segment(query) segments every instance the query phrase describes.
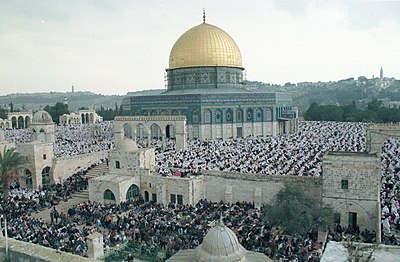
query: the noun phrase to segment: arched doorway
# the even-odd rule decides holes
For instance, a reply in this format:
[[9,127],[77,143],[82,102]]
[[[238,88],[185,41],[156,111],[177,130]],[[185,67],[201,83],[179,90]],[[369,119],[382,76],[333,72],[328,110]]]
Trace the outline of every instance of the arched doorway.
[[144,125],[142,124],[138,124],[136,127],[136,137],[142,139],[147,137],[146,129]]
[[31,117],[27,116],[25,118],[25,128],[28,128],[30,125],[30,118]]
[[175,127],[173,125],[169,124],[166,127],[166,138],[175,138],[176,136],[175,131]]
[[25,182],[26,188],[31,189],[32,187],[33,182],[32,181],[32,174],[30,170],[29,169],[25,169]]
[[12,128],[15,129],[17,128],[17,118],[16,117],[12,117],[11,122],[12,120]]
[[50,184],[50,167],[48,166],[46,167],[42,170],[42,186]]
[[134,198],[139,195],[139,187],[134,184],[132,184],[129,188],[126,195],[126,200],[133,198]]
[[161,130],[161,128],[156,124],[152,124],[150,128],[151,132],[151,138],[156,139],[158,139],[162,137]]
[[144,198],[145,202],[148,202],[149,200],[149,193],[150,192],[146,191],[144,193]]
[[124,136],[129,138],[133,138],[132,127],[131,128],[130,124],[126,123],[126,125],[125,123],[123,127],[124,129]]
[[17,125],[19,129],[23,129],[24,127],[24,118],[21,116],[18,117],[18,121]]
[[111,190],[107,189],[106,189],[104,193],[104,202],[107,203],[115,203],[116,201],[114,193]]

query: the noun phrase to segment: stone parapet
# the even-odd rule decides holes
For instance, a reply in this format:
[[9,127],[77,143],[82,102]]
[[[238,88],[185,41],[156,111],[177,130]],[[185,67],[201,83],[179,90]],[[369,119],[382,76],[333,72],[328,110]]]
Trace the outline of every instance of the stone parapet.
[[[8,240],[10,261],[27,262],[72,262],[70,261],[79,262],[94,262],[99,260],[92,259],[83,257],[69,253],[60,251],[46,247],[38,245],[9,238]],[[5,239],[1,234],[0,239],[0,261],[3,261],[5,257]]]

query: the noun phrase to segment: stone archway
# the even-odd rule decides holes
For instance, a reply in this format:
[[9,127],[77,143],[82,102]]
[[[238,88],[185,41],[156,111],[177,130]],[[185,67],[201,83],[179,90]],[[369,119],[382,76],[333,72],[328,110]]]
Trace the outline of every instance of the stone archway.
[[41,176],[42,174],[42,186],[47,185],[49,185],[51,181],[50,174],[50,169],[52,169],[48,166],[46,166],[42,171]]
[[12,124],[12,128],[15,129],[18,127],[17,124],[18,126],[17,122],[18,124],[17,119],[16,117],[12,117],[11,120]]
[[400,138],[400,124],[372,124],[368,126],[367,131],[367,151],[372,154],[375,153],[380,154],[382,149],[382,145],[391,137],[396,138]]
[[[355,201],[348,200],[343,203],[341,203],[334,207],[334,211],[341,215],[340,216],[341,225],[348,226],[352,224],[355,225],[363,225],[367,227],[369,229],[374,229],[373,221],[372,217],[373,217],[365,208]],[[351,218],[355,213],[356,221],[350,221],[355,218]]]
[[175,132],[175,128],[174,125],[170,124],[168,124],[165,129],[165,134],[166,138],[175,138],[176,136]]
[[125,123],[123,127],[124,127],[124,136],[132,139],[133,137],[134,139],[133,131],[131,125],[129,123]]
[[24,124],[25,120],[24,122],[24,118],[23,116],[19,116],[17,122],[17,126],[20,130],[21,129],[25,128]]
[[160,127],[157,123],[153,123],[150,127],[151,138],[154,139],[158,139],[162,138],[162,132]]
[[114,134],[116,141],[116,145],[124,136],[124,125],[128,123],[134,128],[136,138],[145,138],[150,139],[155,137],[164,139],[166,136],[165,132],[168,125],[173,126],[173,132],[175,136],[176,142],[176,147],[178,150],[186,147],[186,140],[187,136],[186,125],[186,116],[178,115],[180,116],[119,116],[115,117],[114,122]]
[[140,190],[138,186],[134,184],[132,184],[129,188],[126,194],[126,200],[128,200],[136,197],[140,195]]
[[104,192],[103,196],[104,200],[104,202],[105,204],[112,203],[112,204],[117,202],[116,201],[115,195],[110,189],[106,189]]

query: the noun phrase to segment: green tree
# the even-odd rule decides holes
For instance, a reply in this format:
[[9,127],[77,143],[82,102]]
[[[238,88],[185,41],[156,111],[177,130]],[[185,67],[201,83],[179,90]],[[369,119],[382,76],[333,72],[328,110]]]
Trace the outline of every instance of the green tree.
[[333,209],[327,206],[323,206],[320,200],[306,193],[304,189],[300,186],[295,184],[285,184],[284,188],[278,193],[273,201],[269,204],[264,206],[264,210],[266,219],[270,225],[281,227],[285,234],[291,235],[296,234],[304,234],[310,231],[313,226],[332,227],[334,220],[334,214]]
[[369,110],[376,111],[380,108],[382,107],[383,103],[382,101],[375,99],[372,100],[372,101],[368,103],[367,108]]
[[0,118],[5,119],[7,119],[7,115],[8,111],[5,109],[1,107],[0,108]]
[[53,106],[45,105],[47,106],[43,109],[46,111],[50,114],[54,122],[58,124],[59,122],[59,116],[63,115],[64,114],[69,114],[69,112],[68,105],[58,102]]
[[8,194],[10,181],[17,178],[17,169],[21,167],[27,163],[27,159],[18,152],[16,152],[16,148],[7,149],[7,151],[5,146],[3,151],[0,155],[0,185],[2,189],[3,195],[4,200],[7,201]]

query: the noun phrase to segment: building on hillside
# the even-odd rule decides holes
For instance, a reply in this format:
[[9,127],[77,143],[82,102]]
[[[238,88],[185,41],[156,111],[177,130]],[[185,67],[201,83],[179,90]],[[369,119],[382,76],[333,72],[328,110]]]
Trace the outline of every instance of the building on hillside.
[[84,124],[89,124],[98,123],[103,121],[102,117],[98,115],[94,109],[82,109],[78,111],[78,113],[71,112],[70,114],[64,114],[59,117],[59,121],[60,125],[68,125],[73,124],[71,125]]
[[[255,92],[247,89],[244,83],[244,70],[240,50],[231,36],[221,29],[205,22],[205,15],[202,23],[186,31],[175,43],[170,53],[169,62],[169,67],[166,71],[166,83],[167,90],[159,95],[130,96],[123,99],[123,111],[125,116],[143,116],[182,115],[186,116],[188,138],[208,139],[238,137],[275,135],[295,132],[297,128],[297,114],[292,105],[292,97],[290,93],[270,92]],[[173,137],[173,133],[155,126],[151,131],[151,137],[158,138],[163,134],[167,137]],[[140,137],[147,136],[147,131],[135,125],[135,134]]]

